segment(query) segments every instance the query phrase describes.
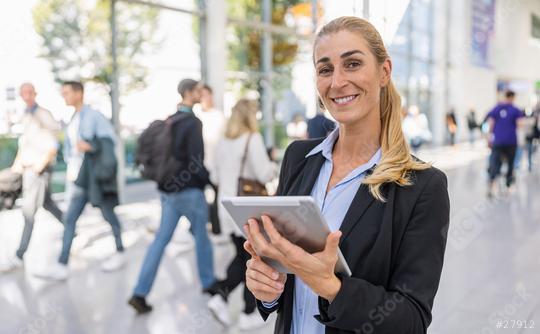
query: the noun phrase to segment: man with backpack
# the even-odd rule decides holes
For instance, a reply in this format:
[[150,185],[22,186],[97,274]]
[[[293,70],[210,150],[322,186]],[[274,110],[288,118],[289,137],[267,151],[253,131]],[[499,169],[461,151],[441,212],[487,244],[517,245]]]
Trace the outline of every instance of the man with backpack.
[[191,225],[190,230],[195,239],[198,272],[204,291],[214,283],[213,256],[212,246],[207,233],[208,209],[203,190],[209,181],[209,174],[204,165],[204,150],[201,121],[193,114],[193,105],[201,101],[201,86],[196,80],[184,79],[178,84],[178,91],[183,101],[178,105],[177,112],[165,121],[157,121],[141,134],[139,141],[140,150],[137,154],[137,161],[142,167],[142,175],[157,182],[160,195],[162,210],[160,226],[153,241],[147,250],[133,295],[128,303],[140,314],[149,312],[153,309],[146,301],[146,297],[151,291],[164,250],[171,239],[181,217],[185,215]]
[[18,250],[0,269],[0,272],[13,270],[23,265],[23,257],[29,245],[33,229],[35,216],[38,209],[42,207],[51,213],[57,221],[62,222],[62,212],[51,198],[50,183],[53,165],[56,159],[58,145],[55,133],[60,130],[60,125],[53,117],[49,111],[36,104],[36,92],[34,86],[30,83],[23,83],[20,88],[20,95],[26,105],[23,121],[23,133],[19,140],[17,155],[11,169],[14,173],[22,175],[22,192],[23,198],[22,211],[25,223]]

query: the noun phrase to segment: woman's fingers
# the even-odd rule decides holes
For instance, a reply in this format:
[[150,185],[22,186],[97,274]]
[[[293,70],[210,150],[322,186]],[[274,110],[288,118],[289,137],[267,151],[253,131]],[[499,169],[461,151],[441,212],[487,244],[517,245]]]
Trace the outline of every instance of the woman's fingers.
[[289,252],[294,245],[293,245],[278,232],[273,223],[271,219],[267,216],[263,215],[261,218],[266,232],[270,239],[272,244],[281,252],[285,254],[289,254]]
[[341,231],[337,231],[330,233],[327,237],[326,243],[325,247],[324,252],[327,252],[331,254],[337,254],[338,246],[339,248],[339,243],[342,233]]
[[282,293],[284,288],[286,277],[279,273],[273,268],[269,266],[261,260],[253,258],[246,263],[247,267],[246,274],[246,285],[248,288],[254,295],[257,299],[270,302],[278,298]]
[[260,258],[256,253],[251,244],[249,241],[245,241],[243,245],[245,250],[250,254],[253,258],[260,259]]
[[284,284],[286,283],[287,278],[287,274],[285,273],[279,273],[279,277],[278,280]]
[[254,295],[256,299],[266,302],[273,302],[281,296],[282,292],[260,283],[254,280],[248,278],[246,281],[246,285],[250,292]]
[[272,279],[273,280],[278,280],[279,278],[279,272],[261,260],[252,258],[254,259],[247,260],[249,261],[246,264],[247,268],[253,270],[257,271]]
[[259,223],[253,219],[249,219],[247,226],[243,226],[249,241],[253,247],[257,254],[274,259],[278,260],[282,258],[283,254],[280,252],[268,242],[262,233],[259,227]]
[[256,270],[251,269],[246,271],[246,273],[247,277],[263,285],[265,285],[271,288],[268,292],[270,292],[281,293],[284,287],[284,285],[279,279],[279,275],[277,279],[274,279]]

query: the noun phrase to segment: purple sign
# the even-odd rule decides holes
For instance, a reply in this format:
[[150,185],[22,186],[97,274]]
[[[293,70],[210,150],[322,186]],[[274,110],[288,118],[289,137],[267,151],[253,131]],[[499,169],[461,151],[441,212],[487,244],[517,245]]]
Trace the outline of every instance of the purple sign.
[[490,68],[492,66],[490,54],[491,44],[494,36],[495,4],[495,0],[472,0],[472,25],[471,48],[471,63],[478,66]]

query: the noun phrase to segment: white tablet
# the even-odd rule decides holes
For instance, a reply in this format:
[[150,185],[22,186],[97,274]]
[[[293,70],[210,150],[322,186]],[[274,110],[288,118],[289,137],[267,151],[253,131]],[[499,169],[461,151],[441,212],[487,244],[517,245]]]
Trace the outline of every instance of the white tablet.
[[[243,227],[249,219],[253,218],[259,221],[259,225],[268,241],[269,239],[264,230],[260,217],[264,215],[271,217],[277,230],[289,241],[301,247],[309,253],[315,253],[323,250],[326,243],[326,239],[330,231],[318,207],[312,198],[308,196],[284,196],[266,197],[249,196],[245,197],[226,197],[221,200],[222,204],[235,223],[244,235]],[[335,273],[341,273],[350,276],[351,272],[340,250],[338,248],[338,262],[335,269]],[[287,269],[278,262],[271,259],[264,258],[265,262],[272,266],[277,270],[284,273],[290,273]]]

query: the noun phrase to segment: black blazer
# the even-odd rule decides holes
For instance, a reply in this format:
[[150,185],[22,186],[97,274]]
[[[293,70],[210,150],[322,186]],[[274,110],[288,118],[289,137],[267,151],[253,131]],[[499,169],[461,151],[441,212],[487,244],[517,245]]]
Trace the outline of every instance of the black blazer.
[[[340,228],[342,235],[340,248],[352,272],[352,277],[340,277],[343,286],[332,303],[319,297],[319,314],[316,318],[325,325],[327,334],[334,333],[414,334],[425,333],[431,321],[431,311],[441,275],[449,221],[449,203],[446,174],[435,168],[411,173],[414,184],[410,186],[399,186],[395,184],[387,184],[382,187],[387,202],[377,201],[369,192],[367,186],[361,185],[352,202]],[[318,139],[293,142],[286,151],[282,166],[277,194],[285,196],[309,195],[325,159],[321,153],[305,158],[306,154],[323,140]],[[267,311],[258,300],[258,309],[265,319],[274,311],[278,312],[275,333],[290,334],[293,313],[294,276],[289,274],[283,293],[274,309]]]

